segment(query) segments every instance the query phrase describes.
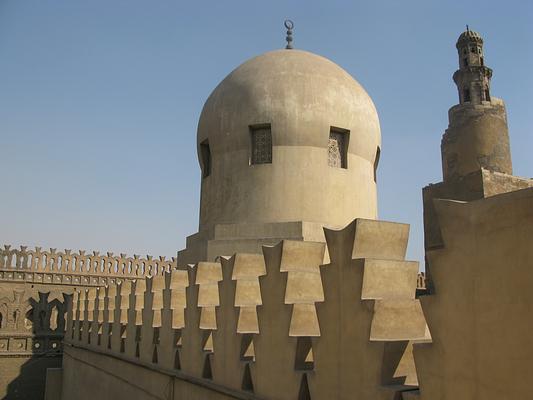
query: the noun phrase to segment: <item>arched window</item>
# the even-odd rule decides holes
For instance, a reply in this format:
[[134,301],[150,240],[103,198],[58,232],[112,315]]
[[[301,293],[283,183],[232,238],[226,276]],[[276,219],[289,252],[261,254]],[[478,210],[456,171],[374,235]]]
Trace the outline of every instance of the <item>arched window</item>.
[[3,327],[3,315],[0,311],[0,329],[4,328]]

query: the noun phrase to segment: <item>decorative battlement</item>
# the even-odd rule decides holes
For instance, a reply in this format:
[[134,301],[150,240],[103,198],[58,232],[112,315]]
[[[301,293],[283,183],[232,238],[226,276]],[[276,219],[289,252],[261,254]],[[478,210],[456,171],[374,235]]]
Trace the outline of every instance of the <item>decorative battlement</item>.
[[331,263],[323,265],[325,243],[286,240],[274,246],[263,246],[263,254],[239,254],[213,262],[201,262],[184,270],[174,270],[141,279],[95,288],[83,288],[76,291],[69,305],[65,342],[66,346],[86,349],[165,372],[171,371],[230,390],[257,395],[262,398],[297,399],[358,397],[363,392],[370,398],[394,399],[400,391],[412,389],[417,382],[411,352],[412,340],[427,340],[428,332],[419,301],[415,297],[418,280],[418,262],[404,261],[409,225],[359,219],[340,231],[325,230]]
[[129,258],[125,253],[117,256],[110,252],[103,255],[96,251],[88,255],[83,249],[75,253],[67,249],[62,252],[52,248],[47,251],[35,246],[35,250],[31,250],[24,246],[19,249],[12,248],[8,245],[4,245],[4,249],[0,249],[0,281],[15,281],[39,283],[93,286],[98,286],[115,283],[124,279],[134,279],[139,277],[160,275],[177,268],[176,257],[168,260],[164,257],[154,258],[148,255],[144,259],[137,255]]

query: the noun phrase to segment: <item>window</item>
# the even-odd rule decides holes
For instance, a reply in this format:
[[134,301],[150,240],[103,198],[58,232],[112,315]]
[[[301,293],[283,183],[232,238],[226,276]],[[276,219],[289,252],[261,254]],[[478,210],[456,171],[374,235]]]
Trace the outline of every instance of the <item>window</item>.
[[471,53],[475,53],[473,54],[477,53],[477,48],[475,47],[471,47]]
[[468,63],[468,59],[466,58],[463,59],[463,64],[465,67],[469,65]]
[[200,144],[200,149],[202,164],[202,177],[204,178],[208,177],[211,173],[211,155],[209,143],[207,139]]
[[250,127],[251,135],[251,153],[250,164],[265,164],[272,163],[272,140],[271,129],[270,124],[264,124]]
[[482,57],[480,57],[480,65],[483,66],[484,66],[484,58]]
[[491,101],[491,99],[489,89],[486,89],[485,92],[485,101]]
[[468,89],[464,89],[463,94],[463,101],[466,102],[470,102],[471,100],[470,94],[470,90]]
[[328,147],[328,165],[332,167],[341,168],[347,169],[347,152],[349,137],[349,131],[337,128],[332,127],[330,131]]

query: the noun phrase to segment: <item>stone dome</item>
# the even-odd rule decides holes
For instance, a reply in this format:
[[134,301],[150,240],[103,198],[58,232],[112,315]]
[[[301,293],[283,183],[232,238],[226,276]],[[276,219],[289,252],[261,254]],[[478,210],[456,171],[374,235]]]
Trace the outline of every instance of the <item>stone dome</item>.
[[462,33],[459,37],[457,41],[457,46],[464,42],[474,42],[483,43],[483,40],[480,34],[477,32],[468,29]]
[[[328,226],[343,226],[355,218],[377,218],[377,210],[375,173],[381,140],[378,116],[373,102],[363,87],[344,70],[326,58],[302,50],[277,50],[260,55],[245,62],[229,74],[214,90],[206,101],[200,116],[197,135],[198,155],[203,173],[200,214],[200,230],[210,229],[219,224],[276,223],[290,221],[312,221]],[[253,162],[255,129],[260,129],[265,150],[260,163]],[[331,167],[332,136],[339,155],[344,150],[344,159],[335,168]]]
[[271,123],[273,140],[278,145],[294,145],[327,147],[330,125],[351,131],[348,152],[359,155],[369,160],[374,160],[376,149],[381,140],[377,111],[370,97],[362,86],[347,72],[332,61],[312,53],[300,50],[277,50],[260,55],[245,62],[229,74],[211,93],[202,110],[198,127],[198,144],[208,138],[213,153],[222,152],[232,152],[249,147],[249,127],[258,124]]

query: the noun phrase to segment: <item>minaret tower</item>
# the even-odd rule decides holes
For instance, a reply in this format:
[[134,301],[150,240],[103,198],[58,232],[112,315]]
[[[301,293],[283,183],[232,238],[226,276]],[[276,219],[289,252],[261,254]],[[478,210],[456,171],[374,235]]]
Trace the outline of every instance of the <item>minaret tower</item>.
[[479,33],[470,30],[468,27],[459,37],[456,44],[459,60],[459,69],[454,73],[453,78],[458,90],[459,98],[459,104],[449,109],[449,126],[443,137],[441,146],[444,181],[456,180],[481,169],[508,174],[512,174],[512,168],[505,106],[503,100],[492,97],[490,87],[492,70],[485,65],[483,46],[483,40]]
[[[483,48],[484,43],[480,34],[471,30],[467,28],[459,37],[456,43],[460,68],[452,75],[459,94],[459,103],[449,109],[449,125],[442,138],[441,146],[443,181],[427,186],[423,189],[425,244],[426,250],[440,247],[442,243],[439,222],[434,209],[433,199],[449,199],[463,201],[472,201],[503,193],[533,186],[533,180],[513,176],[506,112],[504,102],[492,95],[491,86],[492,70],[486,66]],[[429,273],[430,264],[426,264],[426,272]]]

